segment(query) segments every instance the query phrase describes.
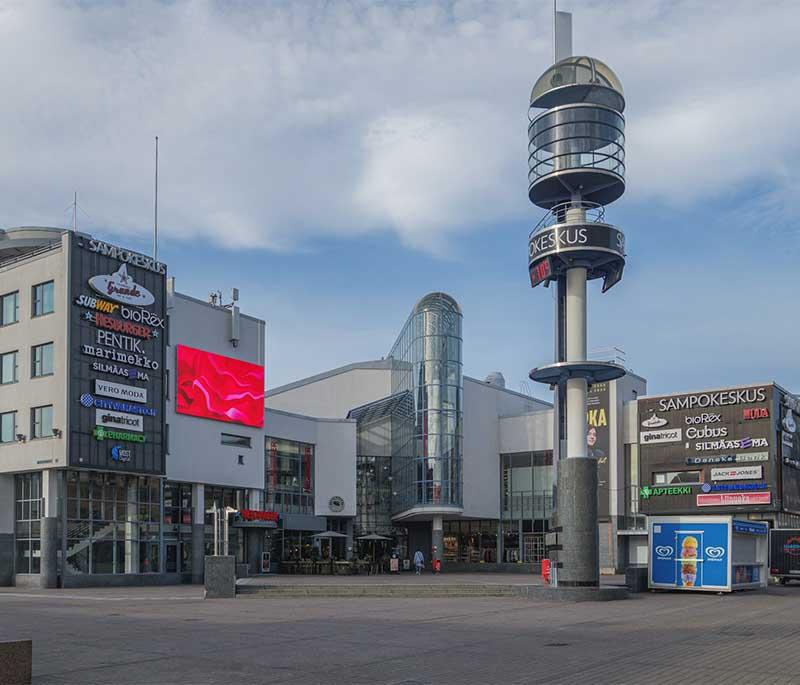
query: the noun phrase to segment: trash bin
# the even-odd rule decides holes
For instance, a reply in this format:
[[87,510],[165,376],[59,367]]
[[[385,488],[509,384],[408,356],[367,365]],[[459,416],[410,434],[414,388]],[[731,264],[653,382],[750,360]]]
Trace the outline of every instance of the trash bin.
[[625,571],[626,584],[630,593],[640,593],[648,591],[648,566],[628,566]]
[[544,584],[550,584],[551,576],[551,563],[550,559],[542,559],[541,564],[541,573]]

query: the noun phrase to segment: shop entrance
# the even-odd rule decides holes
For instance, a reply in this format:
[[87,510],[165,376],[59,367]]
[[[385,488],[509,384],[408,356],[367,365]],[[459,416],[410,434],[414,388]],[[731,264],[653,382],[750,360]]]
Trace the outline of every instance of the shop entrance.
[[178,573],[178,561],[179,557],[178,542],[165,542],[165,573]]

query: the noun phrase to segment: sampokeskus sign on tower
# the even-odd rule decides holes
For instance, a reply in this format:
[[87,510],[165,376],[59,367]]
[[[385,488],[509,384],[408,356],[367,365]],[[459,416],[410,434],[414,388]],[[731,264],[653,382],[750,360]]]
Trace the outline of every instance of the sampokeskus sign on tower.
[[69,382],[70,466],[151,474],[165,473],[164,411],[166,342],[166,265],[147,256],[75,233],[72,237],[70,284],[71,289]]

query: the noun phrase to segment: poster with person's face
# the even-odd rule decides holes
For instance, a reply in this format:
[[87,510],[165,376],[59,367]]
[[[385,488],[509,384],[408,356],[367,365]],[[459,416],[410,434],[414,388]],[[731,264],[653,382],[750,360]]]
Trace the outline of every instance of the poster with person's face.
[[600,520],[607,520],[610,512],[609,465],[610,438],[609,418],[609,383],[596,383],[589,389],[587,400],[587,422],[588,426],[587,439],[588,457],[597,459],[598,471],[598,512]]

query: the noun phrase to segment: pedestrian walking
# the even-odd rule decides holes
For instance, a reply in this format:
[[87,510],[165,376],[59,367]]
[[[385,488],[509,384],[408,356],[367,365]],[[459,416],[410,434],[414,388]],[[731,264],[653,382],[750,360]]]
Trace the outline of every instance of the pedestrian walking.
[[416,571],[416,575],[420,575],[422,570],[424,566],[424,556],[421,550],[416,550],[414,557],[414,563]]

